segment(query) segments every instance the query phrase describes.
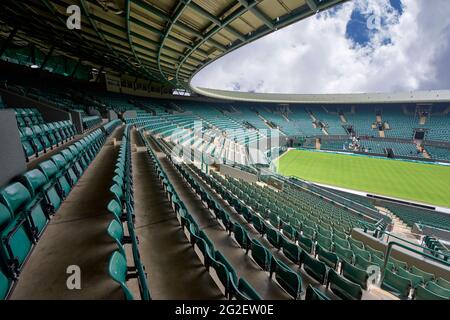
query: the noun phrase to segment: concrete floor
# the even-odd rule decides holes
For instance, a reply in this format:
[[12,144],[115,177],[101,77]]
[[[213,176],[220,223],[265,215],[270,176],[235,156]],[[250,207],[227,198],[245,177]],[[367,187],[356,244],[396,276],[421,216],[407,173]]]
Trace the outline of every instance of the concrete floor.
[[[123,126],[115,130],[78,182],[51,221],[31,255],[10,298],[11,299],[123,299],[123,294],[119,286],[108,276],[107,266],[110,255],[115,250],[116,246],[106,233],[106,228],[112,219],[106,208],[111,196],[109,190],[119,147],[112,144],[112,138],[122,137]],[[81,290],[68,290],[66,283],[69,274],[65,272],[69,265],[78,265],[81,270]]]
[[[135,225],[137,234],[139,238],[139,248],[142,262],[145,266],[148,277],[149,288],[153,299],[222,299],[223,295],[213,281],[192,248],[179,225],[178,221],[169,201],[165,195],[146,151],[136,151],[132,153],[135,208],[136,220]],[[142,146],[142,142],[137,137],[137,133],[132,131],[132,143]]]

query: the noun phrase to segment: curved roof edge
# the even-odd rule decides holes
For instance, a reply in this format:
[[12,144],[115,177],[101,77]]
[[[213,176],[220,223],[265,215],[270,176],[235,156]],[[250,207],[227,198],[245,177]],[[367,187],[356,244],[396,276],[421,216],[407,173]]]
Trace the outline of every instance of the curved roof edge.
[[412,92],[386,93],[367,93],[345,94],[291,94],[269,93],[254,93],[222,90],[197,87],[191,86],[192,90],[198,94],[213,98],[237,101],[257,102],[266,103],[305,103],[316,104],[347,103],[369,104],[370,103],[425,103],[450,102],[450,90],[410,91]]

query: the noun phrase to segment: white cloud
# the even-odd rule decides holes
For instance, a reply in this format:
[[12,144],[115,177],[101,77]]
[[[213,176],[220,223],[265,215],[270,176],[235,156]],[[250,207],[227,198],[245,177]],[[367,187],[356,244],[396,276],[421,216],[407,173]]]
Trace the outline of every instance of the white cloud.
[[[450,0],[402,0],[404,8],[401,17],[389,5],[389,0],[360,0],[346,3],[334,13],[325,12],[276,32],[243,47],[227,55],[203,69],[193,80],[193,85],[228,90],[267,92],[301,93],[389,92],[414,90],[450,88],[450,18]],[[369,45],[359,46],[346,37],[346,26],[355,7],[362,13],[373,13],[384,18],[380,29],[372,36]]]

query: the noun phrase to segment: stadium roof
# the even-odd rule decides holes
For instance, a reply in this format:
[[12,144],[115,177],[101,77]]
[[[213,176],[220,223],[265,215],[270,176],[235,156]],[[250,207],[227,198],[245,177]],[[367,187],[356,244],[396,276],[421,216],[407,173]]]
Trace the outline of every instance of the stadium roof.
[[[347,0],[141,0],[2,0],[0,18],[3,23],[0,34],[6,44],[14,41],[24,43],[33,44],[51,55],[57,53],[72,57],[90,65],[121,73],[125,73],[163,83],[171,87],[183,87],[188,88],[191,77],[201,68],[232,50],[272,32]],[[81,17],[81,30],[70,30],[66,25],[68,6],[76,4],[80,7]]]
[[418,91],[390,93],[372,93],[338,94],[293,94],[271,93],[260,93],[232,91],[195,87],[192,87],[194,91],[201,95],[213,98],[237,101],[243,101],[287,104],[290,103],[302,103],[317,104],[336,103],[340,104],[351,103],[361,104],[382,103],[423,103],[450,102],[450,90],[440,90]]

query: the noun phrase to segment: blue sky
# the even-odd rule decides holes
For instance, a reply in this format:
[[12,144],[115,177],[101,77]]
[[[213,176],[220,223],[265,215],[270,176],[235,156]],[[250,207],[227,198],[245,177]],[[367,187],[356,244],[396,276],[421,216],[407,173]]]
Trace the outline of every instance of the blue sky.
[[309,93],[386,92],[437,89],[450,89],[450,20],[448,16],[450,9],[450,0],[354,0],[278,31],[241,48],[229,54],[208,66],[193,79],[193,85],[227,90],[259,92]]

